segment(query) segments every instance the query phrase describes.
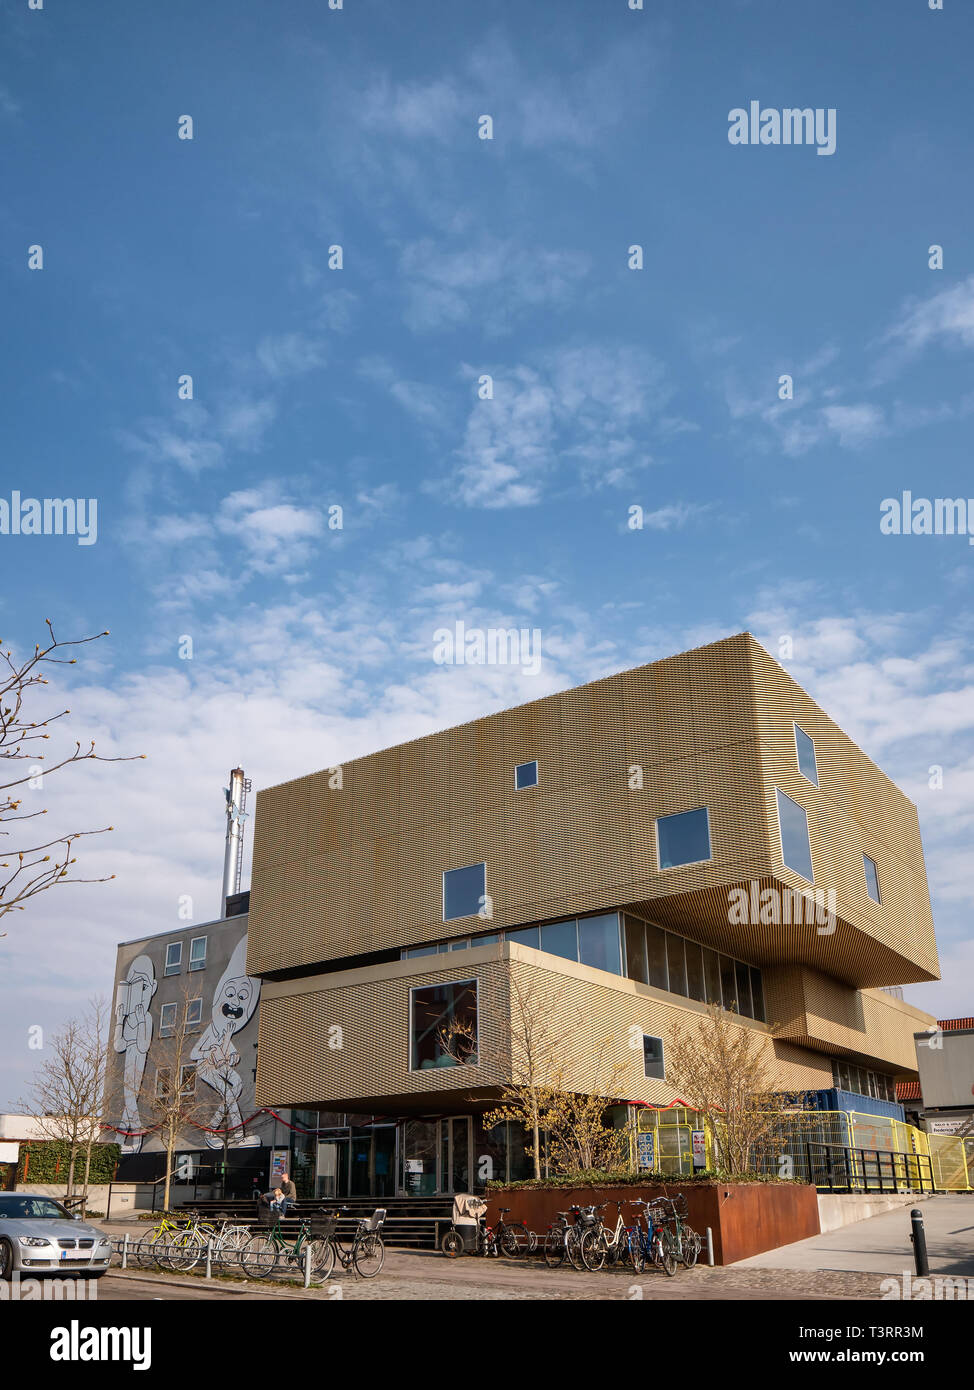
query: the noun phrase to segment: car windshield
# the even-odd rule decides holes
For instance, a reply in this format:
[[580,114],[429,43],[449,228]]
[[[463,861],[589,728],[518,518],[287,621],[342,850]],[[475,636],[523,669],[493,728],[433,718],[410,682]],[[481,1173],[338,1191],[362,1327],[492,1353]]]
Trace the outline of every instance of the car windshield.
[[0,1194],[0,1220],[13,1219],[71,1219],[70,1213],[57,1201],[44,1197],[8,1194]]

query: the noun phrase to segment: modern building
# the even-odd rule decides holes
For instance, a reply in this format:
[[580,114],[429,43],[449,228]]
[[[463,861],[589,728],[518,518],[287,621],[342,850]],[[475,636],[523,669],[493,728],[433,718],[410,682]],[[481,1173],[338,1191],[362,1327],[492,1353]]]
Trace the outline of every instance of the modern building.
[[[316,1193],[466,1191],[494,1178],[526,1175],[525,1135],[510,1125],[487,1132],[481,1119],[523,1064],[525,1015],[535,1019],[564,1089],[607,1095],[621,1120],[636,1106],[666,1107],[680,1100],[666,1075],[673,1031],[698,1028],[711,1001],[733,1011],[737,1026],[760,1036],[785,1092],[852,1091],[857,1100],[890,1103],[896,1081],[917,1077],[913,1036],[934,1020],[897,997],[896,985],[937,978],[938,963],[916,808],[748,633],[449,729],[258,793],[246,973],[261,980],[256,1104],[375,1116],[371,1123],[317,1137]],[[682,1112],[655,1149],[678,1172],[691,1148],[692,1113]]]
[[974,1136],[974,1017],[937,1020],[936,1027],[915,1035],[919,1074],[918,1093],[923,1125],[927,1133],[964,1137]]

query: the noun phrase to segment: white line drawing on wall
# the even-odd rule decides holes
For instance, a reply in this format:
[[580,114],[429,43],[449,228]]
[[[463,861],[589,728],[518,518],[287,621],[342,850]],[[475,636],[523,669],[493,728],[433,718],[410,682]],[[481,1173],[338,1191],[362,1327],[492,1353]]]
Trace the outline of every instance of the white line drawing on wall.
[[[192,1051],[191,1060],[197,1063],[197,1076],[218,1093],[220,1100],[211,1122],[213,1129],[229,1129],[228,1146],[235,1148],[260,1147],[260,1135],[247,1135],[239,1128],[243,1119],[239,1103],[244,1084],[236,1068],[241,1058],[232,1041],[233,1035],[244,1028],[254,1013],[259,999],[260,981],[247,975],[245,971],[247,940],[246,933],[238,943],[215,990],[210,1023]],[[204,1137],[208,1146],[215,1149],[223,1147],[223,1134],[207,1133]]]
[[147,1055],[153,1034],[153,1023],[149,1008],[158,984],[151,959],[142,953],[132,961],[125,977],[117,986],[113,1045],[116,1052],[124,1055],[123,1086],[124,1108],[120,1129],[131,1133],[122,1135],[120,1147],[122,1153],[139,1153],[144,1137],[136,1132],[142,1127],[138,1104]]

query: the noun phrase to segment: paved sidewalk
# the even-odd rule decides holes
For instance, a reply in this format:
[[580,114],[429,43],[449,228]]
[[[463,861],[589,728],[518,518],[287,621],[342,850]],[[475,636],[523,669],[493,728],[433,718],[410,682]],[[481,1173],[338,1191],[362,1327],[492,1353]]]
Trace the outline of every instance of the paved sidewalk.
[[[809,1238],[738,1262],[729,1268],[736,1270],[817,1271],[865,1272],[897,1276],[914,1269],[909,1206],[904,1206],[829,1233]],[[923,1215],[931,1274],[974,1277],[974,1194],[928,1196],[918,1207]]]

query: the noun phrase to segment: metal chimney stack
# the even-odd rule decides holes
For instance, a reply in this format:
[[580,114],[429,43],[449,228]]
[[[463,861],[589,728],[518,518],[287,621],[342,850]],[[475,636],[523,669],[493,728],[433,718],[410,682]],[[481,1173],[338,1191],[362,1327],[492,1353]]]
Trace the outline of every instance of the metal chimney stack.
[[240,891],[243,860],[243,838],[244,822],[247,818],[246,807],[247,794],[251,789],[251,781],[245,777],[243,769],[238,767],[231,771],[229,788],[225,788],[227,822],[223,879],[223,890],[220,917],[225,918],[227,914],[227,899]]

